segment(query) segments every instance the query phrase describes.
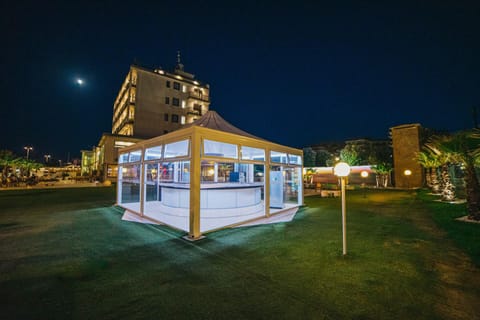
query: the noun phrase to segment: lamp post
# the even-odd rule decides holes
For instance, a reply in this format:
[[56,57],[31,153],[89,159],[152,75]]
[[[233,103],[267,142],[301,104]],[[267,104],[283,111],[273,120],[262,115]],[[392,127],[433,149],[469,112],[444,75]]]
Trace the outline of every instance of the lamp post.
[[346,204],[345,185],[345,181],[350,172],[350,166],[344,162],[340,162],[335,165],[334,170],[334,174],[339,177],[340,177],[341,181],[341,187],[342,209],[342,227],[343,249],[343,255],[345,256],[347,253],[346,230]]
[[45,162],[46,163],[48,163],[50,158],[51,158],[51,155],[47,154],[45,156],[44,154]]
[[33,147],[29,146],[25,146],[24,149],[25,151],[26,149],[26,158],[28,161],[29,157],[29,154],[32,149],[33,151]]
[[409,189],[409,178],[412,173],[412,171],[408,169],[406,169],[405,171],[404,169],[404,174],[406,177],[407,185],[407,189]]
[[368,171],[363,170],[361,173],[361,176],[364,180],[363,184],[362,182],[363,192],[364,190],[363,194],[363,198],[367,198],[366,197],[365,180],[369,175]]

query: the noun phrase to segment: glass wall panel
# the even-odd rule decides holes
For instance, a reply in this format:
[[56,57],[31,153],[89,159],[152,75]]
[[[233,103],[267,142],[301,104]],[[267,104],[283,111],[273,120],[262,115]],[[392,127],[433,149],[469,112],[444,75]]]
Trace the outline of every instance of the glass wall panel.
[[159,168],[159,181],[165,183],[173,182],[178,183],[190,183],[190,161],[176,161],[174,162],[162,162]]
[[130,151],[129,162],[137,162],[141,160],[141,155],[142,151],[140,150],[136,150],[131,152]]
[[206,161],[204,160],[201,165],[202,180],[200,194],[200,231],[204,232],[242,223],[247,221],[265,216],[264,193],[264,165],[251,163]]
[[217,182],[223,183],[232,182],[239,182],[239,173],[234,171],[234,163],[232,162],[218,162],[217,165]]
[[238,171],[239,174],[239,178],[238,182],[241,183],[254,183],[254,164],[243,163],[239,163],[241,164],[236,165],[236,170],[234,171]]
[[164,158],[171,158],[183,156],[188,156],[189,152],[189,140],[187,139],[188,140],[184,140],[167,144],[165,145]]
[[154,201],[160,201],[160,197],[158,183],[158,178],[159,166],[158,162],[153,164],[145,164],[145,180],[144,178],[145,186],[145,202]]
[[258,164],[254,164],[253,166],[254,172],[254,182],[264,182],[264,171],[265,166],[263,165]]
[[124,154],[120,154],[119,159],[119,163],[126,163],[128,162],[129,154],[130,153],[122,153]]
[[302,157],[298,155],[289,154],[289,163],[292,164],[301,165],[302,163]]
[[213,161],[205,161],[205,160],[201,162],[201,182],[216,182],[218,181],[217,176],[218,178],[218,169],[217,171],[218,165]]
[[287,163],[287,153],[278,152],[274,151],[271,151],[270,157],[270,161],[272,162],[283,163]]
[[135,164],[131,165],[126,165],[120,166],[120,171],[121,169],[119,180],[119,203],[124,207],[132,210],[136,212],[140,212],[140,174],[141,168],[140,164]]
[[238,151],[237,146],[236,144],[232,144],[215,141],[205,139],[203,145],[204,155],[207,156],[212,156],[230,158],[238,158]]
[[285,203],[290,203],[299,204],[299,187],[301,186],[299,183],[300,176],[299,173],[299,168],[292,167],[284,168],[283,174],[284,176],[284,199]]
[[265,150],[263,149],[256,148],[244,146],[242,146],[241,149],[241,156],[242,160],[249,160],[264,161],[265,159]]
[[145,151],[145,155],[144,159],[147,160],[151,160],[160,159],[162,155],[162,145],[150,148],[147,148]]

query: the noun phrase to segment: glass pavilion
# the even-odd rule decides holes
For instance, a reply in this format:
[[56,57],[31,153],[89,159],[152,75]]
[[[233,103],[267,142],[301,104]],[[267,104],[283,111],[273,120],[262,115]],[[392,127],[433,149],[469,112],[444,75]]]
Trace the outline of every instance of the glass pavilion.
[[153,222],[160,223],[188,232],[188,237],[194,240],[200,238],[203,233],[227,227],[239,225],[259,219],[266,218],[287,210],[298,209],[303,203],[302,166],[303,151],[273,143],[251,135],[229,124],[214,111],[209,111],[203,117],[179,130],[151,139],[145,140],[121,150],[119,157],[117,204],[128,211]]

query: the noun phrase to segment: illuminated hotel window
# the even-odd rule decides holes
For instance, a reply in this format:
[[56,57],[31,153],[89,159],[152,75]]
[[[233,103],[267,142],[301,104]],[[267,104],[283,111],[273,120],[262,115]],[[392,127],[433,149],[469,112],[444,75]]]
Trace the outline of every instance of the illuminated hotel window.
[[174,114],[172,114],[172,121],[173,123],[177,123],[179,122],[179,118],[178,115]]
[[180,90],[180,83],[176,82],[173,83],[173,88],[176,90]]
[[170,98],[169,97],[165,97],[165,104],[170,104]]
[[185,120],[186,120],[185,116],[181,116],[181,123],[182,125],[185,124]]
[[182,87],[182,92],[185,92],[183,93],[187,92],[187,88],[184,84]]
[[164,116],[164,121],[169,121],[169,114],[165,113]]
[[166,87],[169,88],[170,88],[170,81],[167,80],[166,83]]
[[185,100],[182,100],[182,108],[185,108],[186,107],[186,103]]
[[196,110],[201,116],[202,105],[198,104],[194,104],[193,108],[195,112]]
[[179,99],[174,97],[173,99],[172,97],[172,105],[174,106],[178,106],[180,105],[180,101]]

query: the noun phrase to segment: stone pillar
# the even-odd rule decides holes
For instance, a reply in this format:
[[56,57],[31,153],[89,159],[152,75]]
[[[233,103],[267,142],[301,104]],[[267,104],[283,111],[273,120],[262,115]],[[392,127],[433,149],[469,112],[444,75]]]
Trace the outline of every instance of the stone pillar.
[[[416,159],[417,155],[417,152],[421,151],[420,136],[421,130],[422,128],[420,124],[407,124],[390,128],[390,132],[392,141],[394,170],[393,168],[395,187],[400,188],[418,188],[423,186],[424,176],[424,172],[423,168]],[[410,170],[411,174],[409,176],[404,174],[406,170]]]

